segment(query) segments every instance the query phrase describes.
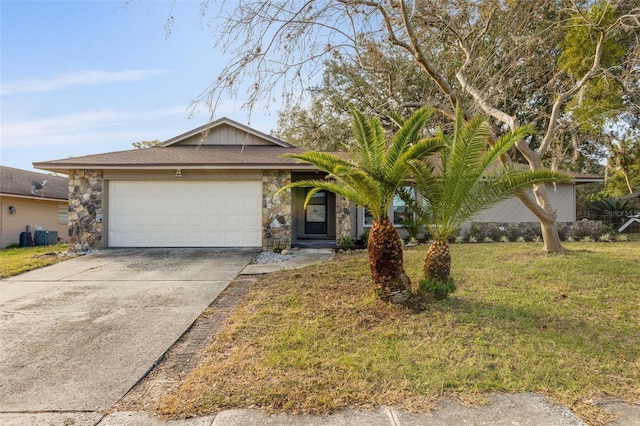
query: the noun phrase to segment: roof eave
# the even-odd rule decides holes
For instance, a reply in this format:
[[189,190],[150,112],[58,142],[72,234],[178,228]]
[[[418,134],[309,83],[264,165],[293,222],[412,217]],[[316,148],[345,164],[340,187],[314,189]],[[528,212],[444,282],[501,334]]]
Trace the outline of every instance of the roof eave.
[[63,172],[67,175],[70,170],[174,170],[178,168],[186,170],[192,169],[197,170],[281,170],[318,170],[313,166],[303,163],[297,164],[253,164],[249,165],[245,164],[218,164],[214,165],[208,164],[173,164],[169,165],[163,164],[147,164],[143,165],[119,164],[58,164],[34,163],[34,167],[39,169],[57,172]]
[[43,196],[45,197],[31,195],[17,194],[10,193],[0,192],[0,196],[7,197],[12,197],[17,198],[26,199],[50,201],[57,201],[55,202],[63,201],[63,202],[67,201],[67,198],[59,198],[49,197]]
[[587,178],[574,178],[572,179],[575,185],[576,184],[581,184],[596,183],[600,183],[604,182],[604,178],[602,177],[589,177]]

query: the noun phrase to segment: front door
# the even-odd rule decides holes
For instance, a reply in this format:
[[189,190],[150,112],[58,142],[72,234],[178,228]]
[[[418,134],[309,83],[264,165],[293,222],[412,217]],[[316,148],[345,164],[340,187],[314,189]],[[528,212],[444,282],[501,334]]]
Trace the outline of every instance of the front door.
[[[305,215],[305,234],[310,235],[327,236],[327,197],[328,193],[325,191],[319,191],[313,195],[306,208]],[[305,195],[311,190],[308,188]]]

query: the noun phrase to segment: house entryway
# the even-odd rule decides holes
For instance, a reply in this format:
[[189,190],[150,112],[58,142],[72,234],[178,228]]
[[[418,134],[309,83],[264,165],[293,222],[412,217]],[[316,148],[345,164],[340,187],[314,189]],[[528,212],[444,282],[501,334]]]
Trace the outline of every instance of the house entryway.
[[[336,197],[334,193],[327,191],[319,191],[314,194],[305,208],[304,204],[305,200],[311,189],[307,188],[292,188],[292,246],[308,248],[334,248],[336,236]],[[308,179],[320,179],[321,175],[314,173],[292,173],[292,181]]]
[[292,247],[305,248],[309,248],[318,249],[325,248],[336,249],[337,245],[335,239],[298,239],[292,243]]

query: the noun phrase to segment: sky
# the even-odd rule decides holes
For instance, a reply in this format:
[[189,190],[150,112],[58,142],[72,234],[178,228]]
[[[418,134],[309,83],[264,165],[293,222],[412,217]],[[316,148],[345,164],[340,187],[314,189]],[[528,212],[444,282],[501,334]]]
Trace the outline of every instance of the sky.
[[[206,106],[199,106],[191,118],[189,106],[213,82],[228,59],[214,47],[213,31],[208,21],[199,18],[200,0],[159,1],[155,0],[109,1],[92,0],[62,1],[0,0],[0,165],[34,171],[32,163],[100,153],[132,149],[132,143],[145,140],[166,140],[207,123],[212,117]],[[228,117],[266,133],[276,128],[277,109],[249,112],[241,107],[243,101],[241,92],[237,99],[224,99],[213,118]],[[167,34],[166,21],[173,16],[171,34]],[[216,13],[216,3],[208,12]]]

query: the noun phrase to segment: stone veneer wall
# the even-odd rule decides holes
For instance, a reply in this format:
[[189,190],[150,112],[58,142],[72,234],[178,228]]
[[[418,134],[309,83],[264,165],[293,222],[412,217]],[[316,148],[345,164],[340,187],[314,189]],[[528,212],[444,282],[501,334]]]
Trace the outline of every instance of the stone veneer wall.
[[103,179],[102,170],[72,170],[69,175],[69,252],[80,252],[102,248],[102,235]]
[[291,249],[292,227],[291,191],[289,190],[281,193],[276,196],[274,195],[276,191],[291,182],[291,173],[287,171],[265,171],[263,174],[263,206],[262,213],[263,235],[263,249],[270,251],[277,247],[281,249]]
[[353,207],[350,201],[341,196],[336,194],[335,198],[336,200],[336,242],[339,243],[342,237],[352,236],[351,227],[351,212]]

